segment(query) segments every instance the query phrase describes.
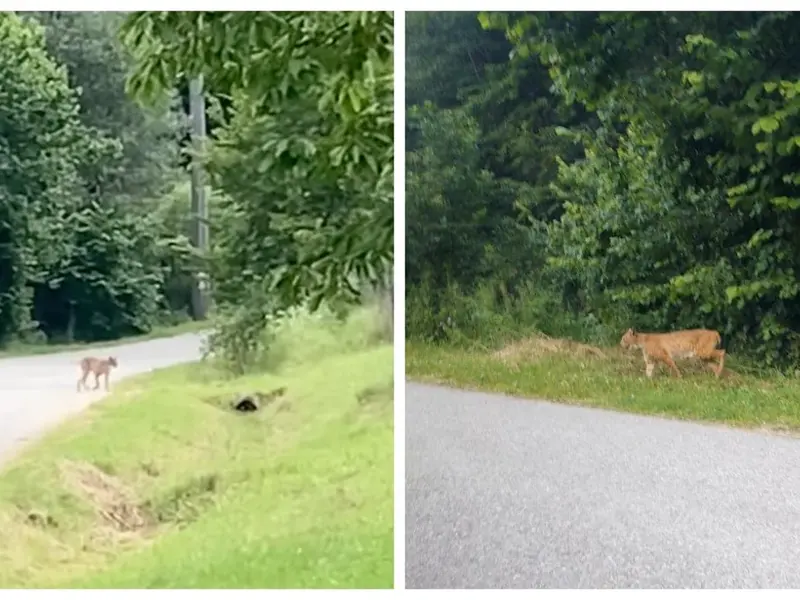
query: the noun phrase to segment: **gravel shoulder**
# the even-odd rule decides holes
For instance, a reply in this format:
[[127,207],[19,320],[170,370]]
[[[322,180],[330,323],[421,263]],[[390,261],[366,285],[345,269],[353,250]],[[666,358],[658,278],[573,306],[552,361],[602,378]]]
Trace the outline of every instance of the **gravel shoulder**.
[[800,586],[800,440],[714,426],[408,383],[406,387],[406,587],[416,588],[780,588]]

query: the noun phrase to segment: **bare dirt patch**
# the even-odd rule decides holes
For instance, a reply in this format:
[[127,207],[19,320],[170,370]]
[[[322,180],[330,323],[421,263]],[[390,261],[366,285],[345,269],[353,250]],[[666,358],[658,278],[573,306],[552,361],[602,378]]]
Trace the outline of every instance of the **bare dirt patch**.
[[492,357],[506,363],[517,364],[524,361],[535,361],[549,355],[561,355],[573,357],[592,357],[601,359],[606,358],[606,354],[599,348],[589,345],[569,340],[549,337],[542,335],[514,342],[493,353]]
[[154,520],[142,507],[131,490],[118,479],[105,473],[97,467],[89,463],[64,460],[60,466],[61,474],[65,484],[88,502],[106,525],[119,532],[137,532],[145,530],[154,525]]

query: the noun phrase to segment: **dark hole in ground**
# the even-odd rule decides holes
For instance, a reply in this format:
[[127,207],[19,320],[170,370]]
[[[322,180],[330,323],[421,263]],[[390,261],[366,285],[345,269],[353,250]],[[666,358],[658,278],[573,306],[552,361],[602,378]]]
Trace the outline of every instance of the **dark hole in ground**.
[[281,387],[266,393],[258,392],[241,396],[232,402],[232,408],[237,411],[242,412],[254,412],[263,408],[269,405],[279,398],[285,395],[287,390],[286,387]]
[[259,409],[255,399],[249,396],[246,396],[234,402],[234,409],[241,412],[253,412]]

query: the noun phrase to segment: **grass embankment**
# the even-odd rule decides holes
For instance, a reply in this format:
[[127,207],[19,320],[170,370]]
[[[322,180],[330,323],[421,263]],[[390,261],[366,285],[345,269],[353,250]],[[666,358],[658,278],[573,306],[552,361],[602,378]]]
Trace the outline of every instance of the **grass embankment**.
[[684,376],[680,381],[660,367],[651,381],[645,378],[641,352],[623,352],[619,347],[598,348],[561,340],[539,337],[511,344],[500,350],[468,350],[411,342],[406,345],[406,374],[412,380],[503,393],[516,396],[541,398],[568,403],[639,413],[716,422],[739,426],[764,427],[774,430],[800,430],[800,379],[776,374],[746,374],[747,369],[729,355],[724,376],[717,380],[707,368],[689,361],[677,363]]
[[[275,345],[282,357],[281,367],[271,373],[226,380],[206,365],[196,364],[167,369],[121,382],[109,397],[26,450],[0,474],[0,587],[222,588],[265,587],[392,587],[393,580],[393,482],[392,347],[373,344],[358,319],[343,325],[306,318],[297,319],[283,330]],[[242,413],[231,410],[228,402],[242,392],[268,392],[284,386],[286,393],[258,412]]]
[[145,334],[120,338],[115,340],[87,343],[52,343],[30,344],[14,342],[0,349],[0,359],[9,357],[46,354],[83,350],[89,351],[106,347],[174,336],[186,333],[196,332],[209,329],[210,325],[209,321],[188,321],[175,325],[158,327]]

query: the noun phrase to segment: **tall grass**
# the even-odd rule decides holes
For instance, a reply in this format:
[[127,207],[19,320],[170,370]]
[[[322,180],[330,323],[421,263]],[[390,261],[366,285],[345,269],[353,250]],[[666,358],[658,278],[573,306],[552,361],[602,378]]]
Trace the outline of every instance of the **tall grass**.
[[538,334],[567,338],[594,344],[608,344],[617,340],[625,326],[622,319],[602,320],[593,313],[580,314],[566,309],[560,295],[547,285],[528,282],[511,295],[502,292],[503,287],[497,282],[487,281],[478,285],[474,291],[466,292],[453,283],[438,291],[425,284],[407,287],[406,300],[406,333],[409,340],[430,343],[440,343],[462,347],[477,347],[496,348],[508,343]]
[[269,339],[252,367],[256,370],[273,370],[286,368],[299,364],[311,363],[324,357],[362,350],[381,342],[390,342],[386,337],[378,305],[372,304],[355,307],[344,315],[338,315],[325,306],[313,313],[304,308],[293,309],[264,334]]

